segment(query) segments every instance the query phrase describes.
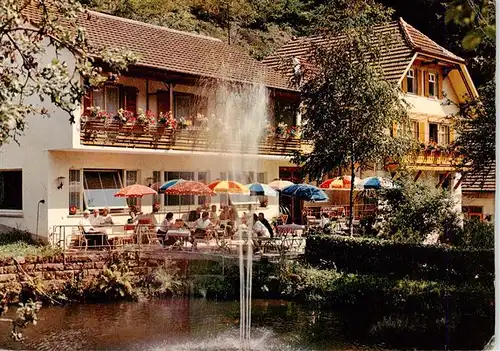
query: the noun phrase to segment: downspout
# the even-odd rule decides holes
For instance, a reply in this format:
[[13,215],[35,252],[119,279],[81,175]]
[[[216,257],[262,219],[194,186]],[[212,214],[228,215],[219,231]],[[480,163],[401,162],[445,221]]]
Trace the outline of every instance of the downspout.
[[149,109],[149,79],[146,79],[146,111],[150,110]]

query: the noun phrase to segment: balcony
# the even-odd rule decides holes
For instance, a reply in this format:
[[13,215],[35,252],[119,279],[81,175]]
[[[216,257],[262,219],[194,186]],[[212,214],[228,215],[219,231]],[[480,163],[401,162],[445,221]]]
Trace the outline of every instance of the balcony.
[[171,150],[205,152],[238,153],[257,153],[261,155],[290,156],[296,151],[301,150],[302,146],[301,140],[296,137],[281,137],[275,136],[261,139],[256,150],[252,150],[250,145],[240,141],[228,141],[219,138],[214,134],[220,131],[209,132],[204,128],[194,127],[180,128],[158,127],[154,125],[127,123],[97,119],[89,119],[81,122],[80,139],[82,145],[125,148]]
[[451,152],[435,151],[420,151],[417,155],[408,156],[407,161],[411,169],[423,170],[450,171],[454,170],[454,166],[456,161],[453,156]]

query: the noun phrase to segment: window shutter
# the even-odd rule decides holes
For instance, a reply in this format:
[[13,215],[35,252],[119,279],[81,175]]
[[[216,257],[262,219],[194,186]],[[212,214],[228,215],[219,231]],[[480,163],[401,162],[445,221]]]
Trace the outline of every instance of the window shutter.
[[398,126],[397,122],[393,122],[392,131],[392,136],[395,137],[397,136],[397,132]]
[[429,95],[429,73],[426,71],[425,70],[423,75],[424,77],[424,96],[428,97]]
[[425,123],[423,122],[419,122],[419,140],[420,142],[425,143]]
[[134,114],[137,113],[137,89],[136,87],[128,86],[123,86],[121,90],[122,90],[123,98],[123,107],[125,110],[133,112]]
[[407,93],[408,90],[407,85],[407,73],[405,73],[404,79],[402,81],[402,89],[404,93]]
[[441,99],[443,98],[443,83],[440,75],[436,73],[435,80],[436,78],[436,82],[437,94],[438,98]]
[[92,89],[86,89],[86,92],[84,96],[83,95],[83,100],[82,104],[83,108],[82,115],[89,115],[89,111],[88,110],[92,105]]
[[170,102],[170,93],[167,91],[159,91],[157,94],[157,113],[159,116],[160,112],[166,113],[170,111],[171,111]]
[[450,127],[449,130],[449,143],[452,144],[455,140],[455,133],[454,129]]
[[423,72],[419,69],[415,69],[415,77],[416,93],[418,95],[422,95],[422,91],[421,72]]

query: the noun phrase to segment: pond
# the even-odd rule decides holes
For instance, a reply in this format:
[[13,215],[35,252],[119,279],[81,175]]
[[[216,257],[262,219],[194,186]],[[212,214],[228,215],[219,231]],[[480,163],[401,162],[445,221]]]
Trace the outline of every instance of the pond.
[[[3,325],[0,329],[0,347],[9,349],[66,350],[87,350],[91,349],[126,350],[237,350],[239,346],[239,303],[235,301],[219,302],[203,299],[176,298],[163,300],[143,301],[136,303],[90,304],[42,308],[39,314],[39,324],[24,331],[26,339],[23,343],[14,342],[9,337],[10,330]],[[372,346],[359,344],[346,339],[343,335],[340,318],[334,312],[316,311],[296,303],[279,300],[252,300],[252,350],[370,350],[381,349]],[[13,316],[13,310],[8,313]]]

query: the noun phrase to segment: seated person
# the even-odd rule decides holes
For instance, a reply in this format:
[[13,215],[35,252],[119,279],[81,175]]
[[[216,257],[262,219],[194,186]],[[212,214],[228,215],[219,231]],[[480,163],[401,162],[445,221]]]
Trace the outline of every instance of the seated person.
[[196,210],[192,210],[191,212],[190,210],[187,220],[189,222],[194,222],[196,221],[200,218],[197,211]]
[[166,234],[169,229],[173,229],[175,224],[174,223],[173,218],[173,214],[172,212],[168,212],[166,215],[165,219],[162,222],[157,232],[159,234]]
[[136,222],[136,218],[138,215],[138,210],[136,206],[131,206],[129,213],[130,218],[127,221],[128,224],[132,224]]
[[98,245],[102,246],[103,244],[108,242],[106,233],[101,232],[95,229],[91,223],[89,218],[90,216],[90,211],[86,210],[83,213],[83,218],[80,219],[78,225],[83,231],[85,238],[89,240],[89,244],[94,245]]
[[89,220],[93,227],[94,226],[98,226],[102,225],[103,217],[100,216],[99,211],[97,208],[92,210],[92,216],[89,217]]
[[330,222],[330,221],[328,213],[324,212],[323,212],[321,216],[320,223],[321,224],[319,224],[321,228],[325,228]]
[[259,221],[266,227],[270,234],[271,238],[274,237],[274,232],[272,227],[268,221],[264,216],[264,213],[260,212],[258,216]]
[[206,230],[213,227],[213,225],[209,218],[209,213],[207,212],[203,212],[202,217],[196,221],[195,227],[195,231],[194,236],[197,237],[204,237],[206,234]]
[[102,218],[101,225],[112,225],[114,224],[113,221],[111,214],[109,212],[109,208],[107,207],[103,209],[103,213]]
[[211,208],[211,210],[209,214],[209,218],[211,222],[215,225],[217,225],[219,221],[219,218],[217,214],[217,207],[216,205],[212,205]]
[[[254,212],[253,217],[253,223],[252,230],[255,235],[259,238],[270,238],[271,236],[268,230],[265,225],[261,222],[259,220],[258,216]],[[256,254],[260,253],[261,250],[260,245],[260,241],[258,240],[253,240],[254,249],[254,253]]]

